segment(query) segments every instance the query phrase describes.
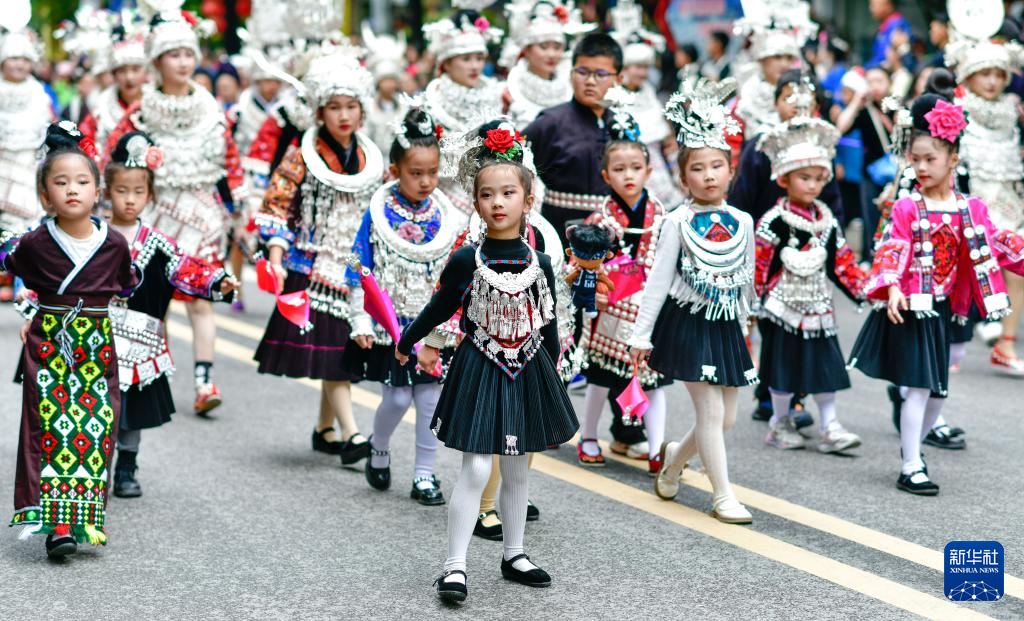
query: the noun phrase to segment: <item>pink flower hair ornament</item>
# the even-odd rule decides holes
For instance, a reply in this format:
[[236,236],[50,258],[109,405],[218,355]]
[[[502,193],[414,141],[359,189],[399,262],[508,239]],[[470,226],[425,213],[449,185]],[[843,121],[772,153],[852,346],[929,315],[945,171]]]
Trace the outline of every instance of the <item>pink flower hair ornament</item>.
[[924,115],[924,119],[928,122],[928,131],[932,137],[941,139],[951,143],[956,143],[967,125],[965,113],[962,107],[943,100],[938,100],[933,109]]
[[481,16],[474,21],[474,26],[482,33],[486,33],[490,27],[490,23],[485,17]]

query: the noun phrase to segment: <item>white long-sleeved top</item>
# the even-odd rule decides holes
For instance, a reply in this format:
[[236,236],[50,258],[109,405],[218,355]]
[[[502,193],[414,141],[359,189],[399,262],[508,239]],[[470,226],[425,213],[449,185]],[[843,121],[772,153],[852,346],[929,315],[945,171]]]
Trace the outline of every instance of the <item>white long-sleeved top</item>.
[[[653,264],[644,287],[633,333],[627,344],[642,349],[652,349],[651,338],[654,326],[663,306],[669,296],[680,305],[689,304],[692,311],[706,309],[714,314],[718,311],[730,318],[734,317],[742,323],[751,314],[756,298],[753,283],[755,263],[755,238],[751,216],[725,203],[717,205],[699,205],[690,203],[680,207],[667,216],[660,235]],[[690,227],[691,219],[698,214],[718,211],[729,213],[740,225],[735,235],[745,235],[744,247],[725,275],[728,279],[738,281],[740,288],[738,299],[727,307],[694,288],[681,272],[681,266],[684,260],[694,261],[693,252],[688,245],[693,236],[688,235],[684,238],[683,227]],[[721,243],[705,239],[708,250]]]

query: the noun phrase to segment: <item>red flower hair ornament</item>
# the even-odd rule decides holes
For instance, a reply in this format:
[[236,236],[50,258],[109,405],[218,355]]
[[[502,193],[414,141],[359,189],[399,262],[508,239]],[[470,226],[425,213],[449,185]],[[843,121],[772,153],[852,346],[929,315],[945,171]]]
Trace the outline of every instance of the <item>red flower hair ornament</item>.
[[522,150],[523,136],[510,124],[506,123],[502,123],[498,128],[487,131],[484,146],[490,150],[495,157],[508,160],[515,158]]
[[940,99],[931,111],[925,114],[924,118],[928,123],[928,129],[931,136],[954,144],[961,135],[967,124],[966,118],[962,107]]

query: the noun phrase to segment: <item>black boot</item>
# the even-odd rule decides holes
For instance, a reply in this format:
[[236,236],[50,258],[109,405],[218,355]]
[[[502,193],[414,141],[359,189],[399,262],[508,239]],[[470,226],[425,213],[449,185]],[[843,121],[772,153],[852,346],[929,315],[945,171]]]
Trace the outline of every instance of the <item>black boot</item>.
[[118,457],[114,475],[114,495],[121,498],[130,498],[142,496],[141,486],[135,478],[135,473],[137,470],[136,460],[137,452],[122,450],[118,452]]

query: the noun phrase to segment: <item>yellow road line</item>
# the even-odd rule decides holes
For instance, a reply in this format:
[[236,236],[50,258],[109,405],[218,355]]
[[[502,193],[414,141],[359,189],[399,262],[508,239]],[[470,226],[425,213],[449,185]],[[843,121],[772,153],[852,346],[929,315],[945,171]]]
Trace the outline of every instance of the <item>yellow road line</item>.
[[[909,541],[752,489],[733,483],[733,488],[741,502],[748,506],[799,524],[897,557],[940,572],[944,571],[943,553]],[[258,341],[262,336],[262,331],[245,322],[219,315],[216,322],[227,330]],[[1004,594],[1024,600],[1024,579],[1007,574],[1005,578]],[[711,493],[711,484],[704,473],[688,470],[684,484]],[[610,452],[607,441],[600,441],[601,446],[607,458],[646,471],[647,463],[643,460],[633,460]],[[185,315],[184,310],[178,302],[171,308],[176,314]],[[353,398],[359,389],[354,387]]]
[[[873,598],[909,612],[930,618],[945,620],[992,619],[992,618],[939,597],[933,596],[748,528],[727,525],[699,511],[674,502],[666,502],[630,486],[538,453],[534,460],[534,470],[585,490],[669,521],[705,535]],[[253,366],[252,350],[221,338],[215,347],[219,353]],[[374,393],[354,386],[352,396],[355,403],[372,410],[380,403],[380,397]],[[171,321],[167,323],[169,336],[188,341],[192,338],[190,330],[179,322]],[[319,389],[319,383],[308,379],[296,380],[307,387]]]

